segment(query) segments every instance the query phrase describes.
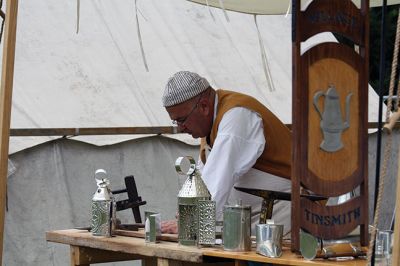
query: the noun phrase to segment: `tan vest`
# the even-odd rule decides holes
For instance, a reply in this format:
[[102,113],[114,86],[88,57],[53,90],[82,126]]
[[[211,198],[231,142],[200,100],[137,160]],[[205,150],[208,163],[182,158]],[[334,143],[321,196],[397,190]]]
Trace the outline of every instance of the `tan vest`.
[[[261,115],[264,127],[264,133],[266,140],[265,148],[262,154],[258,159],[253,167],[264,172],[290,179],[291,173],[291,144],[292,139],[290,130],[270,111],[253,97],[239,93],[225,90],[217,90],[218,100],[218,108],[216,116],[209,138],[210,143],[208,144],[212,147],[218,132],[219,124],[224,114],[233,107],[243,107],[256,112]],[[201,156],[204,160],[204,150],[201,150]],[[205,138],[201,141],[205,144]]]

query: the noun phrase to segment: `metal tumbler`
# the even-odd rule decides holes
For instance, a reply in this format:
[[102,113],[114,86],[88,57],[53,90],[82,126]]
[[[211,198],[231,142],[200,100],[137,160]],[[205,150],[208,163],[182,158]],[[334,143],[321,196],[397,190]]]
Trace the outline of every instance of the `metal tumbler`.
[[258,224],[256,227],[256,252],[262,255],[272,258],[276,258],[282,256],[282,243],[283,229],[283,225],[271,224]]
[[233,251],[251,251],[251,206],[247,205],[241,205],[241,202],[236,205],[232,206],[224,206],[223,215],[223,244],[224,250]]

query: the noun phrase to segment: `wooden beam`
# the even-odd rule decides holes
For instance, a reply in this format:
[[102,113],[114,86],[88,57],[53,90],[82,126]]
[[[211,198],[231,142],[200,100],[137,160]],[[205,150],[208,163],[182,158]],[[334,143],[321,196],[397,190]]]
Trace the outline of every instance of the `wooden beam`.
[[3,234],[4,230],[5,208],[8,162],[9,140],[10,123],[12,100],[13,77],[14,73],[15,47],[16,39],[17,14],[18,8],[18,0],[7,0],[6,5],[5,36],[3,44],[3,50],[2,73],[0,91],[0,232],[1,230],[0,239],[0,262],[2,265],[3,251]]
[[[154,126],[152,127],[104,127],[82,128],[18,128],[10,129],[10,136],[14,137],[37,136],[67,136],[90,135],[120,135],[143,134],[182,134],[177,127],[169,126]],[[378,126],[376,122],[368,122],[368,128],[372,129]],[[400,122],[395,122],[397,123],[393,123],[392,128],[399,129],[400,127]],[[286,125],[290,130],[292,126],[290,123]]]
[[179,133],[177,127],[167,126],[162,127],[128,127],[94,128],[30,128],[10,129],[10,136],[16,137],[29,136],[69,136],[92,135],[120,135],[143,134],[174,134]]

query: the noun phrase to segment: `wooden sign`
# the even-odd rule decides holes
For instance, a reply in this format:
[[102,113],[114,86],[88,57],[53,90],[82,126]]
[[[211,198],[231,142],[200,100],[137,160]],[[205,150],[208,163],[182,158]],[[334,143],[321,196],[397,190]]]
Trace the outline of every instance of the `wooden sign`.
[[[338,239],[347,235],[358,226],[360,226],[362,245],[367,245],[368,237],[368,175],[367,171],[368,137],[367,131],[368,115],[368,1],[363,0],[359,9],[349,0],[314,0],[306,7],[300,7],[300,0],[294,0],[293,5],[293,127],[292,197],[292,250],[299,251],[299,236],[300,228],[321,239]],[[330,206],[300,198],[300,191],[303,188],[321,196],[336,197],[359,189],[359,196],[341,204]],[[302,46],[306,40],[321,32],[333,32],[343,36],[358,47],[358,51],[352,46],[335,42],[321,43],[306,50]]]

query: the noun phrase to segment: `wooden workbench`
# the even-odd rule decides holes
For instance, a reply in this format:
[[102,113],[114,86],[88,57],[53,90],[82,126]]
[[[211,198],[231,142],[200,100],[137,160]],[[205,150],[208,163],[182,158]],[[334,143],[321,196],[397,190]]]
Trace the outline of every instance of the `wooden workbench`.
[[202,248],[183,246],[174,242],[146,243],[143,238],[120,236],[116,236],[111,238],[101,237],[94,237],[90,232],[83,230],[69,229],[46,232],[46,241],[60,243],[70,245],[71,253],[71,265],[88,265],[96,263],[129,260],[133,260],[142,259],[144,266],[197,266],[201,265],[236,266],[241,266],[246,265],[245,261],[250,261],[268,263],[275,265],[290,265],[307,266],[312,265],[335,266],[362,266],[366,265],[366,260],[354,260],[341,262],[326,260],[321,260],[307,261],[286,249],[280,258],[269,258],[255,253],[255,251],[247,252],[228,252],[223,250],[222,247]]

